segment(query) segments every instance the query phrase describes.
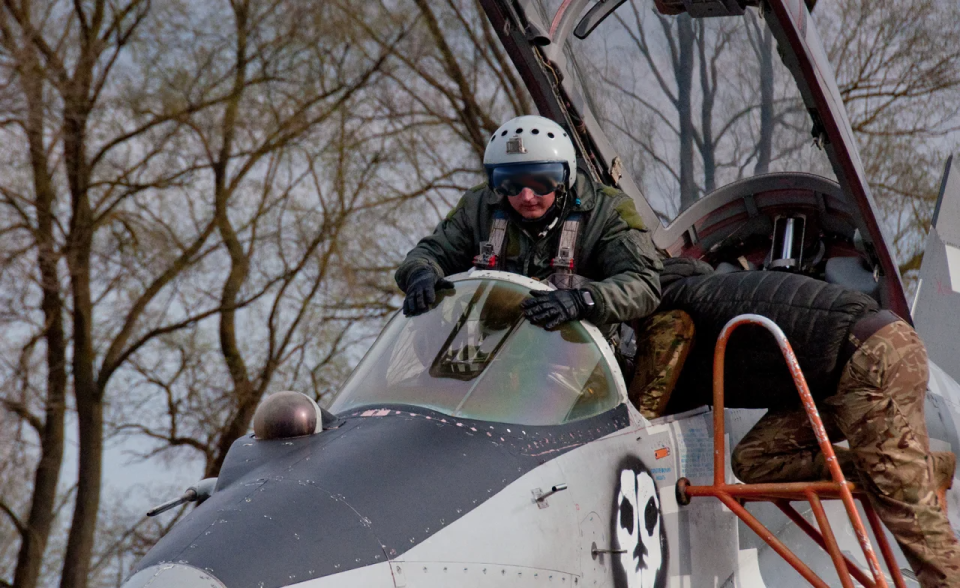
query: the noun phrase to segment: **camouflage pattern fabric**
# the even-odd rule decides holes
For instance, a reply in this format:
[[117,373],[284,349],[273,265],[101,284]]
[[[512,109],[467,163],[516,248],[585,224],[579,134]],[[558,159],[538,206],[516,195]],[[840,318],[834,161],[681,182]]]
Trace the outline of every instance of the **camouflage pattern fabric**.
[[[852,479],[862,485],[880,518],[895,537],[923,588],[960,587],[960,544],[941,507],[937,494],[938,486],[950,482],[936,477],[952,476],[952,468],[938,467],[938,460],[931,456],[924,417],[924,400],[927,388],[928,370],[926,350],[912,327],[898,320],[882,328],[861,345],[844,367],[836,395],[826,398],[819,409],[831,441],[849,440],[850,450],[838,452],[838,460]],[[778,411],[766,414],[734,449],[732,460],[734,474],[747,483],[808,481],[830,477],[803,409],[789,411]]]
[[630,384],[629,397],[642,415],[648,419],[653,419],[662,415],[669,401],[678,379],[682,368],[693,345],[694,333],[694,324],[689,314],[680,309],[656,313],[637,322],[634,326],[637,337],[636,365],[633,379]]

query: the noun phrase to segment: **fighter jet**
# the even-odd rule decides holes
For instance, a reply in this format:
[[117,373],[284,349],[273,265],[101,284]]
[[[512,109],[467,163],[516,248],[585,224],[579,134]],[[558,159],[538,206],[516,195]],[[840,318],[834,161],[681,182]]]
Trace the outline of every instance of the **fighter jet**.
[[[454,277],[432,310],[417,317],[394,316],[326,411],[296,393],[274,394],[257,411],[255,431],[234,443],[217,478],[206,480],[172,503],[201,502],[141,560],[123,587],[336,588],[352,586],[429,588],[454,586],[601,587],[807,586],[808,582],[720,502],[699,497],[686,506],[677,502],[677,480],[708,485],[714,474],[714,418],[708,406],[647,421],[629,401],[625,379],[613,350],[597,329],[584,321],[550,331],[528,324],[516,305],[532,290],[552,287],[511,273],[474,270]],[[541,114],[565,124],[578,147],[581,171],[632,195],[657,245],[671,255],[704,258],[719,270],[795,271],[862,291],[905,318],[911,310],[864,172],[834,75],[806,4],[798,0],[676,0],[594,1],[481,0],[482,6]],[[960,293],[959,182],[946,173],[928,260],[922,269],[915,318],[935,360],[949,362],[947,372],[932,362],[927,417],[934,450],[957,450],[960,406],[956,351],[938,312],[921,320],[929,297],[946,304]],[[754,503],[749,510],[830,585],[841,585],[829,556],[810,540],[799,525],[770,504]],[[833,501],[826,506],[840,548],[856,568],[868,568],[843,508]],[[665,112],[721,113],[705,106],[705,99],[743,107],[712,125],[679,128]],[[727,409],[723,419],[727,454],[764,411]],[[693,35],[704,67],[686,78],[679,36],[653,40],[657,30]],[[953,526],[960,529],[960,484],[947,495]],[[685,97],[677,79],[699,79],[700,94]],[[894,543],[896,567],[908,568]],[[703,157],[691,160],[683,149],[698,149]]]

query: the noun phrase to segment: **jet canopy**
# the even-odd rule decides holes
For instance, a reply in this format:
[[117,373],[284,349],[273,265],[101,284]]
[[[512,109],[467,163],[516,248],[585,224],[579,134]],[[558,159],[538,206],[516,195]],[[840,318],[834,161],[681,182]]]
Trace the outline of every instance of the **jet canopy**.
[[[518,304],[529,295],[530,287],[517,283],[516,278],[468,277],[455,281],[455,290],[439,291],[436,307],[412,319],[399,314],[392,319],[348,380],[330,409],[339,413],[360,407],[401,404],[423,407],[455,417],[527,425],[555,425],[594,416],[614,408],[621,402],[617,382],[595,330],[575,321],[549,331],[533,325],[524,318]],[[488,277],[500,272],[481,272]]]
[[[603,136],[619,159],[625,190],[639,200],[644,197],[665,225],[673,222],[682,211],[726,184],[761,174],[781,172],[804,172],[836,179],[826,152],[816,146],[811,131],[820,136],[791,73],[778,56],[773,34],[758,10],[748,9],[739,16],[713,18],[665,17],[647,0],[622,3],[594,3],[573,33],[561,40],[559,29],[544,50],[564,71],[564,81],[579,98],[571,101],[593,116],[588,127],[592,136]],[[573,9],[560,0],[540,0],[547,23],[557,23]],[[590,13],[607,14],[598,24]]]

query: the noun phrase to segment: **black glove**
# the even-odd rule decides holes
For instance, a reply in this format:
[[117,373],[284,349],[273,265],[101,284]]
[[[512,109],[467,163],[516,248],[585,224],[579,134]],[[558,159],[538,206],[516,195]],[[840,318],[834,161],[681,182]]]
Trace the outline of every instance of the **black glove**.
[[443,278],[430,268],[424,268],[416,271],[411,275],[405,291],[406,295],[403,305],[403,312],[405,316],[416,316],[428,310],[436,301],[436,290],[447,289],[454,289],[453,283]]
[[548,291],[540,290],[534,290],[530,292],[532,298],[523,300],[520,305],[527,319],[534,324],[543,326],[547,329],[551,329],[563,323],[584,317],[588,309],[581,290],[569,289]]

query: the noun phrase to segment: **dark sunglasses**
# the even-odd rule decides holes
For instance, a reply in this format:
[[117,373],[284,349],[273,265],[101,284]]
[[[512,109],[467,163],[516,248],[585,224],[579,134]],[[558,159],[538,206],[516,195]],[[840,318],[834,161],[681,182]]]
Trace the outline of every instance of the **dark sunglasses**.
[[499,194],[510,197],[519,195],[524,188],[529,188],[538,196],[545,196],[555,191],[566,181],[566,166],[561,162],[549,162],[547,163],[522,163],[487,167],[490,188]]

